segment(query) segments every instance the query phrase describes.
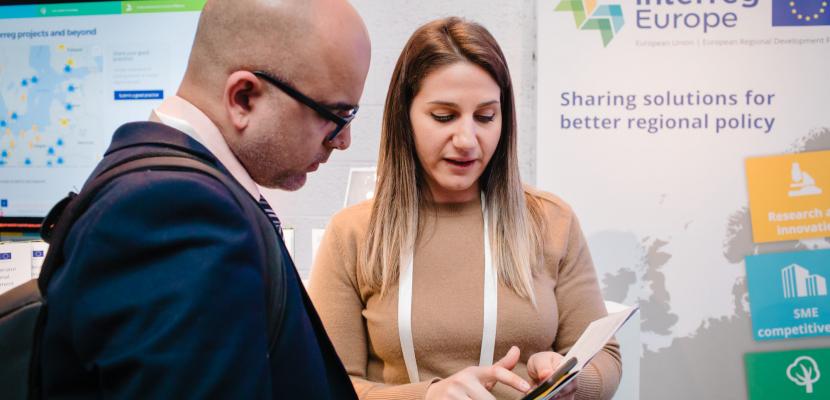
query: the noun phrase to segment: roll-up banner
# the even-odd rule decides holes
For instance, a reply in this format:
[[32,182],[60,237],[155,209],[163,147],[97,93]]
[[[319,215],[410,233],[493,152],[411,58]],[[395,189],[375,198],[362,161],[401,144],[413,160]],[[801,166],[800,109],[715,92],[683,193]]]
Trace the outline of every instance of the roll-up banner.
[[[759,336],[750,315],[753,297],[766,304],[780,305],[780,314],[766,313],[756,327],[823,326],[830,310],[825,278],[830,261],[825,255],[781,257],[747,264],[746,257],[777,253],[815,252],[830,248],[830,7],[825,0],[538,0],[538,80],[537,185],[559,195],[575,209],[591,248],[605,300],[641,306],[640,356],[637,399],[754,398],[748,389],[747,368],[755,370],[751,353],[827,347],[822,334]],[[781,385],[794,384],[782,369]],[[802,258],[813,264],[793,267]],[[830,381],[830,365],[815,365],[826,370]]]

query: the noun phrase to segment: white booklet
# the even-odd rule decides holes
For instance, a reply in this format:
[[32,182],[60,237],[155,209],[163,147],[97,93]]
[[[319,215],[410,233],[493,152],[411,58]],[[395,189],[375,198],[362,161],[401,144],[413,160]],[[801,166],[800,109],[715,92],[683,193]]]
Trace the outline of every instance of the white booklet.
[[640,309],[637,305],[610,314],[605,317],[592,321],[564,358],[562,365],[545,381],[525,395],[521,400],[547,400],[551,398],[576,377],[588,363],[605,345],[618,330]]
[[618,312],[612,313],[589,324],[589,325],[573,346],[569,352],[565,355],[565,360],[572,357],[576,358],[577,362],[572,371],[580,371],[605,345],[618,330],[639,310],[639,306],[635,305]]

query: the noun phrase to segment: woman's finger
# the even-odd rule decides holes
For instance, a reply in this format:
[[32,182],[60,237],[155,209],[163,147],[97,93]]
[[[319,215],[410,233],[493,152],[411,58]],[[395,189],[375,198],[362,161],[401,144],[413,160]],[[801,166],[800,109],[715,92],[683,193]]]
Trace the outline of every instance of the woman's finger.
[[499,360],[493,364],[500,366],[509,370],[513,369],[519,360],[520,352],[519,348],[516,346],[512,346],[506,354]]
[[507,385],[523,393],[528,391],[531,387],[530,384],[518,375],[507,369],[498,365],[495,365],[486,369],[484,375],[480,377],[481,382],[489,389],[492,388],[493,384],[497,382]]
[[527,368],[529,377],[538,383],[548,378],[552,374],[562,361],[564,357],[557,353],[549,351],[534,354],[528,359]]
[[549,377],[553,373],[554,369],[553,363],[550,358],[546,357],[538,357],[537,361],[535,366],[536,378],[539,382],[543,381]]

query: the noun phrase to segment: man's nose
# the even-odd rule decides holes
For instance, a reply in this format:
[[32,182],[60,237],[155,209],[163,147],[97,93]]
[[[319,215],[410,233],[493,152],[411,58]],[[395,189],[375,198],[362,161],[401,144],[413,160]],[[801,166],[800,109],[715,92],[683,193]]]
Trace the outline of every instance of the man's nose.
[[328,146],[333,149],[342,150],[346,150],[350,146],[351,138],[351,124],[345,127],[344,127],[342,131],[338,133],[336,137],[332,140],[327,142]]

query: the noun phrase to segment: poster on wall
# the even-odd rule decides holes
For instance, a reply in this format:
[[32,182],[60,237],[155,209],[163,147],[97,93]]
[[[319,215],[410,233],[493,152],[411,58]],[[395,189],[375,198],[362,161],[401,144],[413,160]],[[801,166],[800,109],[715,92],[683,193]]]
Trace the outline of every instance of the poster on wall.
[[0,218],[44,218],[53,205],[71,191],[78,191],[110,144],[112,134],[122,123],[147,119],[151,111],[167,97],[175,93],[185,69],[203,0],[155,0],[150,2],[89,1],[68,3],[30,2],[0,2]]
[[[768,201],[750,199],[747,176],[754,164],[746,160],[782,156],[783,195],[806,188],[803,196],[774,210],[788,218],[792,205],[812,201],[805,192],[820,188],[830,192],[827,170],[808,170],[830,165],[830,78],[830,8],[825,0],[538,0],[537,186],[560,196],[575,209],[588,240],[606,300],[641,306],[641,342],[639,392],[632,398],[651,399],[748,398],[744,355],[751,352],[796,349],[822,343],[813,338],[761,342],[754,340],[747,291],[745,257],[760,254],[830,249],[830,229],[799,235],[753,234],[752,215],[769,219]],[[796,172],[790,155],[814,153]],[[804,209],[830,211],[830,203]],[[828,227],[823,216],[809,226]]]

